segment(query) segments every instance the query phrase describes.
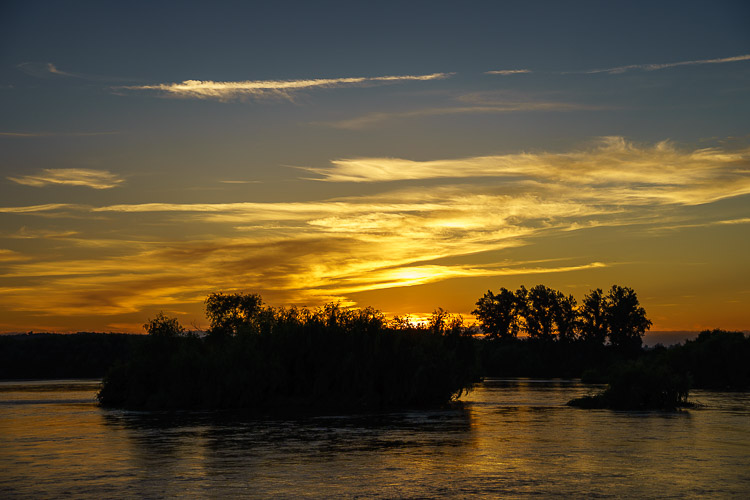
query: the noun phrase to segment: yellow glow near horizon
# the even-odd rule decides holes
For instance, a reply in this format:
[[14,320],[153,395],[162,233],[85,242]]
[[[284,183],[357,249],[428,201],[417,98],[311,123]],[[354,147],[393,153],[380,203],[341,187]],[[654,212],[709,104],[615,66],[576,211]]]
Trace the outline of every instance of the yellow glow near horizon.
[[[725,274],[731,262],[741,262],[734,247],[721,249],[728,257],[707,267],[693,233],[722,231],[740,243],[747,240],[747,211],[714,211],[715,204],[750,194],[749,149],[680,149],[668,142],[639,147],[620,138],[607,138],[586,149],[560,153],[531,153],[426,161],[375,158],[333,161],[328,168],[311,169],[320,177],[313,182],[379,183],[377,193],[311,201],[189,203],[43,204],[0,208],[5,217],[25,218],[21,229],[4,237],[16,247],[0,249],[4,285],[0,297],[8,313],[0,328],[5,331],[58,324],[57,329],[117,329],[139,324],[157,309],[172,311],[186,323],[202,320],[202,299],[216,290],[260,292],[270,304],[315,305],[331,300],[353,305],[374,305],[390,313],[424,315],[448,302],[452,311],[467,316],[485,289],[544,283],[580,297],[589,289],[617,284],[635,287],[658,329],[743,328],[748,314],[714,293],[698,311],[690,298],[663,299],[695,284],[683,283],[688,269],[705,284],[712,279],[702,268]],[[396,181],[450,178],[461,178],[432,187],[402,185]],[[699,314],[721,310],[726,322],[700,321]],[[735,293],[748,293],[736,277],[722,278]],[[395,298],[412,289],[422,292],[408,303]],[[686,257],[672,256],[671,240],[679,241]],[[53,242],[55,251],[37,251]],[[676,284],[665,287],[665,278]]]

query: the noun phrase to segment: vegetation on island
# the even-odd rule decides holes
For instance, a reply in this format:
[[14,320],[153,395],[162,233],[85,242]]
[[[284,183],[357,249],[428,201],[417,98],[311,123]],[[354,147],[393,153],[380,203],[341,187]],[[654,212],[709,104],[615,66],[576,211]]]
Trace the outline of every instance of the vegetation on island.
[[634,361],[621,362],[613,366],[608,377],[608,384],[605,390],[595,395],[586,396],[569,401],[567,405],[590,409],[605,408],[619,410],[662,410],[671,411],[692,405],[687,401],[691,384],[689,375],[685,372],[680,372],[665,364],[657,364],[648,359],[639,359]]
[[210,328],[205,338],[189,334],[173,319],[161,314],[144,325],[149,334],[149,341],[129,362],[115,365],[104,379],[98,400],[105,406],[152,409],[231,408],[259,411],[356,410],[445,404],[470,388],[480,377],[477,347],[458,319],[438,310],[428,325],[420,326],[402,318],[388,323],[382,313],[371,308],[347,309],[333,303],[314,310],[303,308],[276,308],[264,305],[259,294],[216,294],[209,295],[205,302]]

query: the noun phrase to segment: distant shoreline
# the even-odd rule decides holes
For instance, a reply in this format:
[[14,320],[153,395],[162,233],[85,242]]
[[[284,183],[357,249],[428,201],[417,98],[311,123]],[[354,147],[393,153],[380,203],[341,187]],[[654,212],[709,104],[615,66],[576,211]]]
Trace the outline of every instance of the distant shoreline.
[[646,347],[653,347],[658,344],[662,344],[666,347],[677,344],[683,343],[687,340],[695,340],[701,331],[648,331],[643,337],[643,345]]
[[[684,343],[687,340],[694,340],[700,334],[699,330],[666,330],[662,331],[647,331],[643,338],[643,345],[646,347],[653,347],[659,344],[668,347],[672,345]],[[82,333],[113,334],[114,335],[147,335],[142,332],[37,332],[33,331],[29,333],[36,335],[42,335],[46,334],[57,335],[72,335]],[[30,332],[0,332],[0,336],[14,336],[25,335]],[[740,330],[747,334],[750,333],[750,330]]]

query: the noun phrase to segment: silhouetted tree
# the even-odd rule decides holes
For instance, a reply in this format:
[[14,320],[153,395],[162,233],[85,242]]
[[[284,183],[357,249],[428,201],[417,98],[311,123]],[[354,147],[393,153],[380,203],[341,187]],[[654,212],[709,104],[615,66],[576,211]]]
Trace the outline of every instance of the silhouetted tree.
[[608,331],[605,314],[605,298],[602,290],[599,287],[585,296],[579,309],[581,338],[584,340],[596,344],[604,344]]
[[184,335],[185,331],[185,328],[181,326],[176,318],[167,317],[163,312],[159,312],[156,317],[147,321],[143,326],[148,334],[155,337],[175,337]]
[[558,308],[560,293],[544,285],[539,284],[528,291],[525,312],[526,331],[530,338],[553,339],[555,315]]
[[386,324],[386,319],[384,314],[380,311],[370,306],[364,308],[354,309],[352,312],[350,321],[352,326],[355,330],[363,331],[372,333],[382,330]]
[[396,315],[389,321],[387,323],[388,328],[395,330],[404,330],[417,329],[421,326],[414,321],[410,315],[406,315],[400,316]]
[[529,314],[528,294],[530,292],[522,285],[514,292],[515,302],[514,306],[516,318],[515,320],[519,330],[528,333],[528,329],[527,318]]
[[639,349],[642,344],[642,337],[652,324],[646,317],[645,309],[640,306],[635,291],[630,288],[613,285],[605,299],[605,315],[606,323],[609,329],[609,339],[611,344],[622,349]]
[[231,294],[213,293],[208,296],[205,301],[206,315],[210,322],[210,333],[215,336],[243,334],[258,331],[256,321],[262,309],[262,300],[259,294],[247,294],[235,293]]
[[579,329],[579,316],[576,307],[576,299],[571,295],[565,297],[561,292],[556,292],[556,303],[554,307],[553,316],[558,335],[559,341],[571,341],[576,339]]
[[496,294],[489,290],[476,303],[477,308],[471,312],[479,321],[482,329],[488,338],[513,338],[517,336],[519,327],[517,319],[517,298],[515,294],[504,287]]
[[464,322],[463,317],[459,314],[453,314],[445,310],[441,307],[438,307],[432,314],[428,323],[428,328],[434,333],[441,335],[448,334],[448,333],[455,334],[463,333],[464,327]]

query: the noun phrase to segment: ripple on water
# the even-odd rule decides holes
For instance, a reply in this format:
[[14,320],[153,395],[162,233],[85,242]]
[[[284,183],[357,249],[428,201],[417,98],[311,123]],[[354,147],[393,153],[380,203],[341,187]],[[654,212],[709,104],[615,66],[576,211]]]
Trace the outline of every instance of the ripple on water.
[[500,496],[653,497],[712,496],[750,498],[750,435],[749,428],[750,400],[746,394],[694,391],[699,408],[675,413],[590,411],[567,407],[565,403],[596,388],[575,381],[551,380],[496,379],[486,381],[450,409],[294,418],[251,418],[230,412],[156,413],[101,409],[94,402],[98,381],[0,384],[0,497],[205,497],[230,496],[296,498],[347,497],[381,498],[438,496],[492,498]]

